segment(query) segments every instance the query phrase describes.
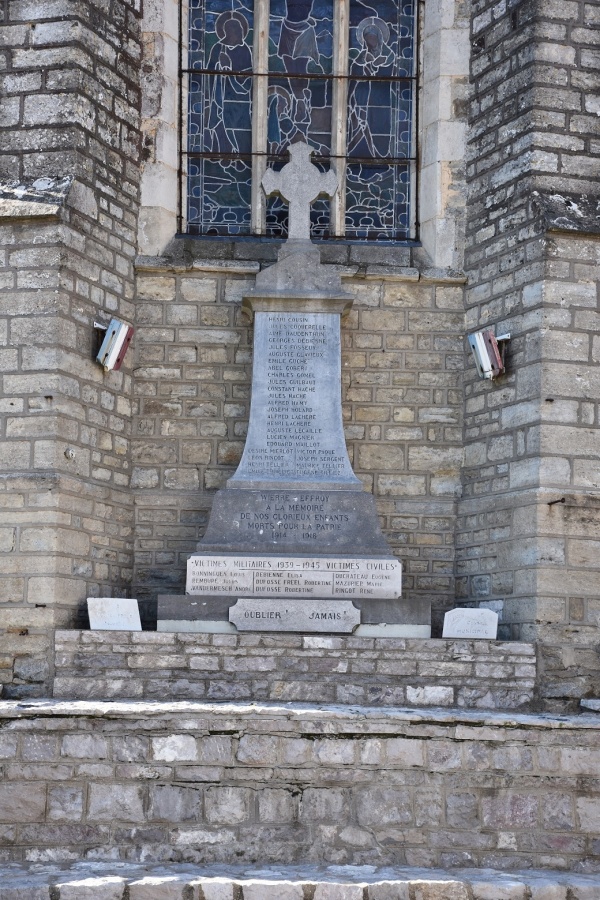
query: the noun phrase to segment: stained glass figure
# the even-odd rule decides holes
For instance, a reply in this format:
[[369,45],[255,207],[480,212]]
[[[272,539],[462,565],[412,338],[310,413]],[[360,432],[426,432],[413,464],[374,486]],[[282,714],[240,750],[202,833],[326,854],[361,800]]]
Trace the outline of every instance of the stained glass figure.
[[[326,171],[332,166],[332,149],[346,167],[345,191],[340,200],[346,212],[335,224],[345,221],[347,238],[354,240],[390,240],[410,237],[410,191],[413,148],[415,28],[416,0],[350,0],[347,45],[334,26],[339,19],[338,0],[229,0],[190,0],[188,69],[188,227],[191,232],[209,234],[250,234],[252,198],[260,188],[252,182],[253,161],[264,157],[277,171],[287,162],[289,145],[304,139],[314,150],[313,162]],[[288,220],[286,203],[276,196],[267,200],[264,233],[274,237],[286,237]],[[330,238],[330,202],[321,198],[312,207],[312,237]],[[333,65],[342,45],[348,46],[347,67],[334,86]],[[269,8],[269,26],[254,45],[255,17],[265,16]],[[268,76],[256,76],[254,54],[268,62]],[[333,144],[332,133],[340,120],[345,128],[346,145],[341,147],[340,129]],[[252,124],[253,101],[257,101],[263,122]]]
[[253,6],[251,0],[191,0],[190,17],[190,61],[188,150],[190,154],[188,165],[188,220],[190,228],[206,234],[227,234],[248,233],[250,224],[252,128],[251,120],[252,98],[252,44]]
[[[362,239],[390,239],[408,235],[409,180],[405,161],[410,157],[411,131],[413,108],[412,62],[414,54],[414,2],[399,3],[383,0],[375,6],[358,0],[350,0],[350,61],[349,72],[347,153],[348,157],[346,211],[347,236]],[[368,162],[382,159],[391,164],[383,166]],[[361,164],[351,164],[352,159],[360,160]]]
[[[269,40],[269,108],[268,153],[281,156],[295,140],[304,139],[322,155],[329,151],[331,138],[331,79],[317,77],[330,75],[332,66],[332,28],[333,0],[274,0],[271,4]],[[282,73],[289,77],[279,77]]]

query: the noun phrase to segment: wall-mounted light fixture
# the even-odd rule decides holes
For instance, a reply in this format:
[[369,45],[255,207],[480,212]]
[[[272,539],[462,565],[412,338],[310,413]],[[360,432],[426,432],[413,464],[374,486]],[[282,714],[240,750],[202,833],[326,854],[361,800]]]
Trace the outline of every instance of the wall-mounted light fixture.
[[134,332],[133,327],[116,318],[112,318],[108,326],[95,322],[93,327],[106,332],[95,360],[107,371],[114,371],[119,370]]
[[507,343],[510,338],[510,333],[497,337],[490,330],[470,334],[468,337],[480,378],[494,379],[505,373],[505,354]]

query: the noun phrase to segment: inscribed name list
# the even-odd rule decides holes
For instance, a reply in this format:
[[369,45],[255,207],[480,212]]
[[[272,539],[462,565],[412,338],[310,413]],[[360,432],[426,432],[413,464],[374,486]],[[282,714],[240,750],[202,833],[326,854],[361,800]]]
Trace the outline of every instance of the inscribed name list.
[[276,483],[334,481],[350,485],[359,483],[351,468],[345,445],[341,412],[339,315],[332,313],[301,313],[257,312],[255,319],[254,364],[250,424],[244,452],[240,465],[229,485],[255,481]]
[[401,563],[394,559],[361,558],[349,559],[327,557],[319,558],[268,556],[253,557],[216,555],[195,555],[188,560],[186,592],[190,594],[213,594],[217,595],[238,594],[260,597],[330,597],[334,598],[363,597],[382,599],[395,599],[401,595]]

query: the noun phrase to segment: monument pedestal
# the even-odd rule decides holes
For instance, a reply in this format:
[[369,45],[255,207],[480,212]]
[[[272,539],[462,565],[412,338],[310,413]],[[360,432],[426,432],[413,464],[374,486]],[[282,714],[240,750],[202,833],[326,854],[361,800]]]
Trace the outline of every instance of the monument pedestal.
[[310,485],[302,489],[287,489],[283,486],[270,490],[251,490],[232,488],[218,491],[215,497],[206,533],[198,549],[209,552],[230,552],[235,551],[263,553],[304,554],[310,555],[328,552],[339,554],[368,554],[390,556],[390,550],[380,530],[374,498],[371,494],[354,490],[315,489]]
[[343,292],[340,277],[333,268],[321,266],[318,249],[309,241],[309,198],[304,221],[298,218],[298,205],[288,193],[300,184],[302,196],[315,198],[333,178],[326,178],[309,163],[310,149],[297,143],[291,149],[290,173],[267,173],[266,183],[289,199],[294,215],[293,238],[282,246],[277,264],[258,274],[255,289],[243,299],[244,306],[254,318],[254,360],[249,428],[242,460],[226,488],[216,494],[207,531],[195,554],[188,560],[187,597],[159,596],[158,630],[229,630],[233,628],[283,631],[326,630],[405,637],[430,637],[430,602],[401,600],[401,567],[381,534],[374,498],[366,493],[352,469],[345,446],[341,405],[341,316],[351,308],[352,297]]

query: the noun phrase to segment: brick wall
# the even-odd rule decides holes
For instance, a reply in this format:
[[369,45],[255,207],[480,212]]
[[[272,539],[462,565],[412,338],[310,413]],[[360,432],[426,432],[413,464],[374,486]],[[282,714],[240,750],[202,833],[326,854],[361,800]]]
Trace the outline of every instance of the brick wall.
[[107,4],[62,0],[52,3],[19,0],[5,5],[3,27],[5,108],[11,112],[2,122],[0,159],[2,230],[1,370],[3,502],[8,510],[2,532],[0,597],[6,634],[2,637],[0,677],[15,684],[6,690],[11,697],[47,692],[51,626],[77,621],[78,608],[87,594],[125,592],[131,579],[131,502],[128,494],[130,445],[131,368],[105,375],[93,360],[94,320],[107,324],[112,314],[133,322],[134,261],[137,219],[139,136],[139,3],[114,0]]
[[[404,594],[432,597],[438,627],[442,611],[453,606],[453,527],[462,450],[460,425],[463,316],[461,279],[419,273],[408,265],[367,264],[353,259],[377,259],[377,248],[343,248],[338,262],[348,276],[343,285],[355,298],[353,309],[342,325],[342,398],[348,450],[356,473],[377,499],[384,533],[405,567]],[[182,263],[166,259],[139,260],[138,316],[133,486],[136,490],[136,596],[145,599],[149,617],[156,593],[183,591],[186,560],[204,531],[214,492],[233,474],[242,452],[248,422],[252,356],[252,327],[242,316],[239,300],[252,286],[259,263],[252,260],[202,258]],[[214,253],[215,244],[198,242],[187,245],[196,252]],[[222,244],[221,254],[237,252],[232,245]],[[249,257],[261,248],[250,245]],[[273,247],[265,244],[263,252],[273,253]]]

